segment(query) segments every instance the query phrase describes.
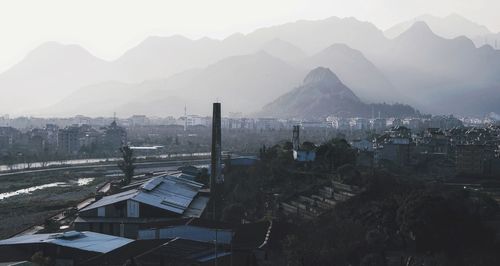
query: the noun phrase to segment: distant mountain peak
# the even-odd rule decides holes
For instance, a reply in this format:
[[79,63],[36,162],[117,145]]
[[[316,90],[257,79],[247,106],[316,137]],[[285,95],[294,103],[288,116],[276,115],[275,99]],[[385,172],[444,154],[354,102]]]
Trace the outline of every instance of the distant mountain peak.
[[413,23],[413,25],[395,39],[396,40],[402,40],[419,43],[418,42],[433,40],[437,39],[441,39],[443,38],[437,35],[436,35],[428,25],[426,22],[420,21],[416,21],[418,22]]
[[408,32],[419,33],[423,33],[427,34],[429,33],[434,34],[432,30],[426,22],[422,21],[417,21],[406,31]]
[[268,53],[272,56],[276,57],[284,61],[294,62],[302,59],[307,56],[302,50],[294,45],[279,38],[275,38],[270,41],[262,45],[261,50],[262,50]]
[[304,85],[319,83],[327,85],[333,85],[341,82],[337,76],[337,75],[332,72],[329,68],[321,67],[317,67],[309,72],[303,81]]
[[65,44],[53,41],[49,41],[42,44],[30,52],[28,55],[40,54],[44,54],[49,53],[49,54],[65,52],[76,52],[81,53],[90,54],[87,50],[80,46],[76,44]]
[[333,44],[326,48],[325,50],[341,50],[346,51],[344,50],[352,51],[356,49],[353,49],[347,45],[343,43],[336,43],[334,44]]
[[81,46],[76,44],[67,44],[51,41],[42,44],[29,52],[23,60],[14,66],[9,70],[12,70],[17,67],[24,67],[28,68],[39,67],[43,69],[47,69],[47,64],[52,64],[55,62],[65,62],[65,64],[76,62],[80,63],[89,62],[104,62],[104,60],[98,58]]
[[463,35],[467,36],[469,38],[476,38],[477,36],[481,36],[491,34],[491,31],[485,26],[472,21],[465,17],[455,13],[453,13],[445,17],[441,17],[425,14],[404,22],[398,24],[386,30],[385,33],[389,38],[394,38],[405,32],[407,30],[417,21],[423,21],[429,26],[436,35],[450,39]]
[[354,49],[347,45],[343,43],[336,43],[334,44],[329,46],[322,51],[320,52],[323,53],[332,53],[347,54],[351,55],[355,54],[359,56],[363,56],[361,52],[358,50]]

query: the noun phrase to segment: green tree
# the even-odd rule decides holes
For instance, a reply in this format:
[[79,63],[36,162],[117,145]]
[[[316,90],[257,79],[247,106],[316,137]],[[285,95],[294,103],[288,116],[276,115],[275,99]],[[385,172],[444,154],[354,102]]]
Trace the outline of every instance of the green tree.
[[346,164],[350,164],[354,165],[356,162],[356,152],[349,144],[345,139],[337,139],[335,138],[319,146],[316,153],[317,155],[317,160],[321,167],[325,168],[330,171],[336,170],[339,167]]
[[455,257],[467,251],[476,250],[483,250],[489,247],[493,246],[494,238],[489,230],[482,225],[479,215],[470,212],[468,207],[471,203],[468,193],[463,191],[457,192],[445,192],[435,189],[429,189],[427,190],[418,190],[411,193],[404,199],[397,212],[397,219],[402,232],[407,234],[409,238],[415,241],[417,252],[423,252],[438,253],[443,252],[451,257]]
[[361,186],[362,184],[361,175],[360,173],[353,165],[349,164],[344,164],[337,169],[338,174],[342,182],[346,184],[351,185]]

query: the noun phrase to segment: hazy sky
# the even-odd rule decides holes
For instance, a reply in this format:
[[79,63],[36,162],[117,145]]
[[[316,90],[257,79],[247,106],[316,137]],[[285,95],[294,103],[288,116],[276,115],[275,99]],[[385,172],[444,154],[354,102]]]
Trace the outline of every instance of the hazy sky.
[[500,32],[500,0],[244,0],[133,0],[0,0],[0,71],[19,61],[31,50],[46,41],[58,41],[64,43],[76,43],[83,46],[98,57],[111,60],[119,56],[127,49],[137,44],[147,36],[154,35],[168,36],[174,34],[181,34],[195,39],[204,36],[222,38],[234,32],[247,33],[256,28],[303,19],[321,19],[332,16],[345,17],[353,16],[359,19],[372,22],[383,30],[394,24],[425,13],[440,16],[445,16],[451,13],[458,13],[478,23],[486,25],[491,31]]

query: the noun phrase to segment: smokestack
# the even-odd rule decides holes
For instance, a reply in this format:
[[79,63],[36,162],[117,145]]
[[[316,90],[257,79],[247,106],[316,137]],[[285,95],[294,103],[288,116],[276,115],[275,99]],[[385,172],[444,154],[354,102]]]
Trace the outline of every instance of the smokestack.
[[293,133],[292,142],[293,150],[299,150],[300,146],[300,138],[299,134],[300,130],[300,126],[298,125],[294,125],[293,128]]
[[215,195],[216,184],[222,183],[223,179],[221,171],[221,103],[213,103],[212,129],[212,138],[211,161],[211,169],[210,184],[211,194]]

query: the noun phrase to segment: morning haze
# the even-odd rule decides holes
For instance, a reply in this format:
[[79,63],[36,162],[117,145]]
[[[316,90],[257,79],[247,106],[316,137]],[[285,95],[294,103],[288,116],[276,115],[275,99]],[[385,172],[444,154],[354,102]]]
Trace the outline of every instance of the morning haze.
[[195,266],[470,266],[500,266],[500,25],[498,0],[240,0],[182,1],[138,0],[38,1],[0,1],[0,239],[0,265],[75,266]]
[[[0,112],[13,115],[58,116],[72,116],[76,115],[101,116],[117,112],[121,115],[145,114],[152,116],[181,115],[185,104],[189,106],[191,111],[198,114],[208,114],[209,110],[201,104],[208,99],[219,99],[227,104],[225,110],[229,112],[241,112],[247,115],[255,114],[266,104],[299,85],[309,70],[321,66],[328,67],[364,101],[372,103],[382,102],[411,104],[425,113],[441,114],[482,115],[492,112],[499,112],[497,103],[499,60],[498,43],[500,35],[479,24],[457,14],[452,14],[444,17],[425,15],[401,22],[383,31],[370,22],[359,20],[353,17],[341,18],[333,16],[325,19],[302,20],[255,29],[246,34],[233,33],[222,39],[201,38],[191,39],[178,34],[166,37],[149,36],[113,60],[103,60],[90,53],[85,46],[77,44],[60,44],[57,40],[41,44],[0,75],[0,87],[3,94]],[[160,100],[173,102],[168,108],[154,108]],[[469,100],[476,94],[488,100],[480,103]],[[465,110],[451,103],[462,101],[468,105]],[[89,23],[88,30],[94,30]]]

